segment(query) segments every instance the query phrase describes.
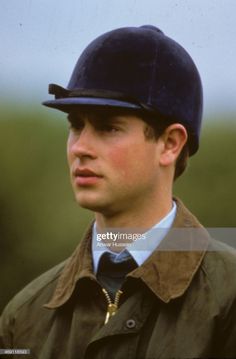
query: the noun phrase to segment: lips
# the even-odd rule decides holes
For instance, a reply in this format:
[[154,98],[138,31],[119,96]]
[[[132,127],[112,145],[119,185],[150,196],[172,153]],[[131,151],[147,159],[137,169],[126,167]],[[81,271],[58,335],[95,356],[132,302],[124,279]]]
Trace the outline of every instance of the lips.
[[84,169],[76,168],[76,170],[74,172],[74,176],[77,177],[101,177],[101,176],[97,174],[93,171],[89,169],[85,168]]
[[73,175],[75,178],[75,183],[80,186],[84,186],[93,185],[97,183],[97,182],[103,177],[90,169],[86,168],[76,168],[74,172],[73,171]]

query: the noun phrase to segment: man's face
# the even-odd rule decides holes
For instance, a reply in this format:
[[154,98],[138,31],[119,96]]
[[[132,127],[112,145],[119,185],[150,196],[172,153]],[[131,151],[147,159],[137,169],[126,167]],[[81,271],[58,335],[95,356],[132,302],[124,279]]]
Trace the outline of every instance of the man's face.
[[86,111],[77,110],[69,115],[70,128],[67,146],[67,153],[70,170],[71,181],[77,202],[83,207],[98,212],[111,215],[117,212],[131,210],[137,206],[142,206],[143,201],[149,201],[153,200],[153,196],[156,192],[158,184],[158,160],[160,151],[160,147],[159,141],[149,141],[145,138],[144,131],[146,125],[142,119],[133,114],[102,111]]

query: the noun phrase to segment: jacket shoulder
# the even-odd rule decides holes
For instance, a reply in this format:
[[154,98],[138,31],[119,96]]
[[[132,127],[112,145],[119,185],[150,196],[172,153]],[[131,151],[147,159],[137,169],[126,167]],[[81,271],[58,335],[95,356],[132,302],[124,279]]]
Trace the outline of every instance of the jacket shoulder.
[[211,288],[220,307],[227,303],[231,303],[235,302],[236,298],[236,250],[220,241],[215,240],[211,238],[209,242],[209,246],[201,266],[205,274]]
[[44,298],[46,304],[47,298],[51,295],[56,284],[57,280],[65,265],[66,261],[63,261],[49,270],[42,274],[27,285],[19,292],[13,297],[6,307],[3,313],[6,312],[9,314],[11,313],[15,313],[27,304],[33,301],[38,297],[42,296],[42,302]]

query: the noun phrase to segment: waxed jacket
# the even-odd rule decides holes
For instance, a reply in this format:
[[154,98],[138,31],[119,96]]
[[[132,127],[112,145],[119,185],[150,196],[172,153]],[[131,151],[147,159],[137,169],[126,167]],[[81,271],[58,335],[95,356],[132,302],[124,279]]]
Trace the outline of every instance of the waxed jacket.
[[[20,358],[49,359],[138,359],[177,358],[236,358],[236,258],[234,250],[210,238],[207,232],[181,202],[177,200],[177,213],[173,228],[200,228],[200,238],[194,238],[191,231],[186,231],[181,240],[186,247],[182,250],[162,250],[161,245],[140,267],[129,273],[123,286],[117,313],[104,326],[104,321],[108,304],[103,292],[93,273],[91,250],[91,227],[71,257],[38,278],[21,291],[7,306],[0,319],[0,348],[17,349],[21,348],[30,349],[30,355],[21,355]],[[192,251],[192,244],[199,240],[200,247]],[[172,243],[168,235],[161,243]]]

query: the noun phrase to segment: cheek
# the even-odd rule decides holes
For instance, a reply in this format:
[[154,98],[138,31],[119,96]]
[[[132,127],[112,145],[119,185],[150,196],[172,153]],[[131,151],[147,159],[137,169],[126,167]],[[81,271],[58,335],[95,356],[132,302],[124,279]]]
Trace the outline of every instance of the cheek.
[[66,151],[67,157],[67,162],[70,167],[72,163],[72,158],[71,153],[68,148],[67,146],[67,153]]
[[67,142],[66,152],[67,156],[67,160],[69,165],[72,163],[74,156],[73,157],[72,147],[73,143],[72,136],[69,135]]
[[133,177],[139,175],[149,167],[151,160],[152,155],[141,146],[137,146],[130,144],[124,148],[120,147],[114,148],[107,153],[111,166],[117,173],[117,177],[125,177],[126,181],[128,182],[132,181]]
[[129,151],[125,146],[125,148],[121,147],[118,147],[114,148],[114,147],[109,151],[108,156],[110,164],[110,165],[115,174],[118,178],[122,178],[128,176],[128,175],[130,171],[131,161],[131,155]]
[[129,164],[129,156],[126,150],[121,148],[113,148],[113,149],[109,151],[108,156],[109,159],[112,167],[115,169],[120,170],[127,168],[128,168]]

